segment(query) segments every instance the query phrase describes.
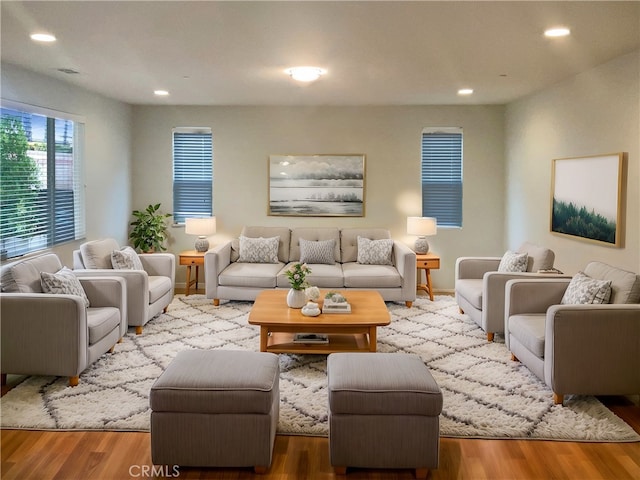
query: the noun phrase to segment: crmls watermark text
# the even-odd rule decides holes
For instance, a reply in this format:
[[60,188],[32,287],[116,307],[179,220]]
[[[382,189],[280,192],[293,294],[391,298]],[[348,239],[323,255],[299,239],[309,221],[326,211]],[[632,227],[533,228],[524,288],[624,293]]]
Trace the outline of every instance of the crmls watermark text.
[[129,468],[129,475],[134,478],[176,478],[180,476],[179,466],[177,465],[169,466],[171,465],[131,465]]

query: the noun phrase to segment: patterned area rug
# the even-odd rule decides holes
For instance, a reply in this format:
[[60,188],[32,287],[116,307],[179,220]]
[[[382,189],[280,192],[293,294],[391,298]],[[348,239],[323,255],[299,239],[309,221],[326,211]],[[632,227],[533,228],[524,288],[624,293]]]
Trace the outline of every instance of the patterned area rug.
[[[410,309],[399,303],[387,303],[392,316],[392,324],[378,330],[378,348],[379,352],[404,352],[418,354],[429,367],[444,394],[444,408],[441,418],[441,435],[453,437],[544,439],[580,441],[640,441],[640,436],[593,397],[566,396],[564,407],[553,405],[552,392],[522,365],[512,361],[503,342],[487,343],[485,334],[465,315],[459,313],[453,297],[439,296],[434,303],[420,297]],[[203,295],[177,295],[167,312],[148,323],[142,335],[135,335],[132,329],[113,354],[107,354],[81,374],[79,387],[67,387],[67,379],[50,377],[29,377],[1,399],[1,423],[3,428],[149,431],[148,395],[151,385],[178,352],[185,349],[231,349],[258,350],[259,329],[246,323],[252,302],[227,302],[216,308]],[[327,436],[326,355],[289,355],[281,354],[280,358],[281,374],[281,406],[278,433]]]

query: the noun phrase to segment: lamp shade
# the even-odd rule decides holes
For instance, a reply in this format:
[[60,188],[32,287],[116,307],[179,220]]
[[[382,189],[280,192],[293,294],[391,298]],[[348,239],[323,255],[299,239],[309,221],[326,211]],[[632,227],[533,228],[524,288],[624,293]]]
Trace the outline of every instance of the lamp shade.
[[209,243],[205,236],[212,235],[216,232],[216,217],[207,217],[203,218],[185,218],[185,234],[198,235],[198,238],[195,243],[195,249],[199,252],[206,252],[209,248]]
[[407,233],[411,235],[424,236],[429,236],[437,234],[437,222],[436,218],[432,217],[407,217]]

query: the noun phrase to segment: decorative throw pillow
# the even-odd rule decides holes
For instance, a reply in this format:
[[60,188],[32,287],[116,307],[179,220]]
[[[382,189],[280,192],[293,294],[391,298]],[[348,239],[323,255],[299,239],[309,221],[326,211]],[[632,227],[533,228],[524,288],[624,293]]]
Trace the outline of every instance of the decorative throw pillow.
[[119,250],[112,251],[111,256],[111,262],[114,269],[131,270],[145,270],[138,255],[132,247],[127,246]]
[[240,236],[239,249],[239,255],[238,262],[251,263],[278,263],[278,251],[279,237],[274,237],[266,238],[260,237],[256,238],[250,237]]
[[602,304],[609,303],[611,292],[611,281],[593,279],[582,272],[578,272],[571,280],[561,300],[561,304]]
[[393,239],[385,239],[373,240],[359,236],[357,238],[357,262],[361,264],[384,265],[393,265],[392,258]]
[[507,251],[503,256],[498,267],[498,272],[525,272],[527,269],[528,253],[522,253]]
[[44,293],[77,295],[82,297],[86,307],[90,306],[89,300],[80,282],[70,269],[66,267],[64,267],[55,273],[41,272],[41,285]]
[[312,241],[300,238],[299,242],[300,246],[300,262],[310,264],[335,264],[334,252],[336,239],[331,239],[319,241]]

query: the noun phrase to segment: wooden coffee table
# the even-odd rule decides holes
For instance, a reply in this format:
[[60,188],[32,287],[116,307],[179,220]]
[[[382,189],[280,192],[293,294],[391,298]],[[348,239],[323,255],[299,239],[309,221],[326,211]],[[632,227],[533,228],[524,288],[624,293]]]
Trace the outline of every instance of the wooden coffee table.
[[[303,353],[326,354],[336,352],[356,352],[361,351],[376,352],[377,327],[390,324],[390,315],[383,299],[377,291],[359,290],[340,291],[351,305],[351,313],[337,313],[321,314],[316,317],[303,316],[300,309],[289,308],[286,303],[287,290],[265,290],[258,295],[249,315],[249,324],[260,326],[260,351],[278,353]],[[303,343],[294,342],[293,338],[295,333],[305,333],[328,334],[329,342],[321,344]],[[322,308],[323,299],[328,290],[321,292],[320,308]]]

